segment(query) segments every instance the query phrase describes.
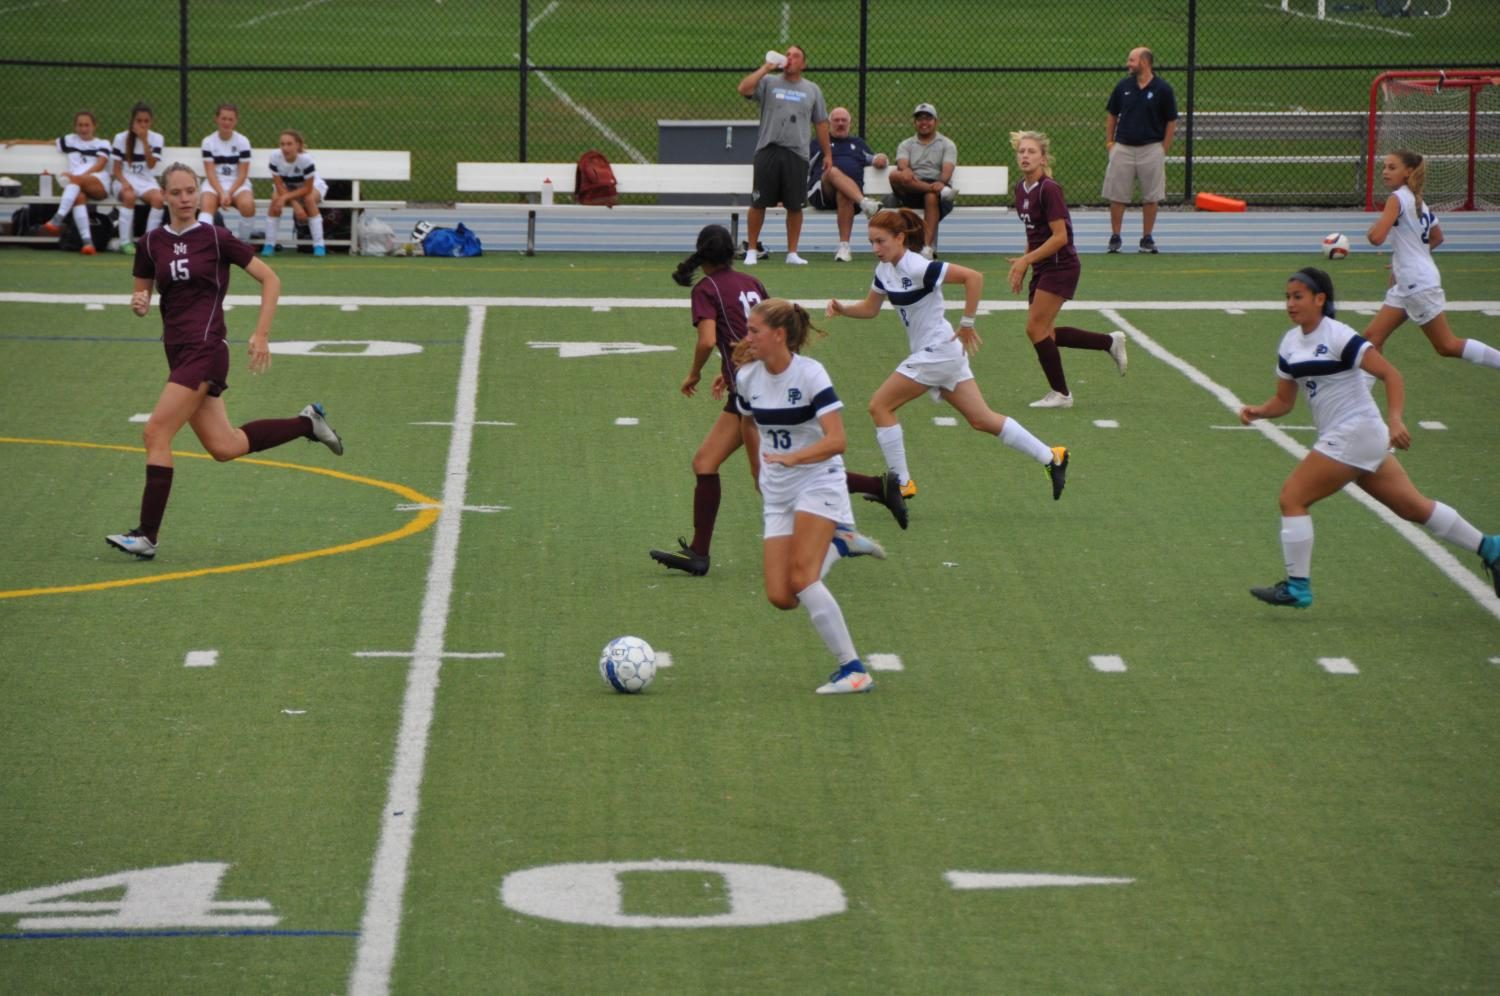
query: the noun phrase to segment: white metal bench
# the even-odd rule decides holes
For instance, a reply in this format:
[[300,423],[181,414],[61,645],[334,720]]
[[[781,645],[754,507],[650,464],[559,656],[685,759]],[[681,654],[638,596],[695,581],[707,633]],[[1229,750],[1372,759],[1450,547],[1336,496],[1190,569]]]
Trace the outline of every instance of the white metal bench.
[[[364,210],[402,208],[406,202],[368,200],[361,197],[361,181],[410,181],[410,155],[409,151],[328,149],[312,150],[319,175],[326,180],[347,180],[352,182],[351,198],[347,199],[329,199],[321,202],[324,207],[349,210],[351,223],[351,239],[327,239],[329,245],[348,245],[356,252],[360,218]],[[53,144],[0,144],[0,175],[16,178],[66,175],[67,159]],[[157,174],[173,163],[180,162],[203,174],[202,147],[169,146],[164,148],[155,170]],[[8,213],[5,206],[57,202],[63,191],[56,185],[51,195],[25,193],[19,196],[0,198],[0,209]],[[270,181],[268,165],[271,150],[258,150],[252,159],[249,175],[252,180]],[[57,237],[5,235],[0,241],[13,242],[46,241]],[[89,205],[104,207],[119,206],[113,198],[103,201],[89,201]],[[263,183],[257,202],[265,202]]]
[[[458,204],[462,208],[507,212],[525,212],[528,216],[526,255],[535,254],[537,217],[543,214],[608,211],[653,214],[684,212],[707,214],[728,212],[732,237],[739,242],[739,218],[748,208],[752,186],[752,167],[747,164],[612,164],[619,196],[669,194],[729,197],[728,205],[626,204],[611,208],[570,203],[540,204],[539,200],[544,181],[550,180],[555,194],[573,194],[576,164],[552,162],[458,162],[456,188],[461,192],[529,195],[529,202],[505,204],[490,203]],[[966,207],[961,203],[964,196],[997,196],[1010,194],[1008,168],[1001,166],[957,166],[952,181],[960,193],[959,211],[1004,214],[1004,207]],[[866,168],[863,190],[876,198],[891,193],[887,169]]]

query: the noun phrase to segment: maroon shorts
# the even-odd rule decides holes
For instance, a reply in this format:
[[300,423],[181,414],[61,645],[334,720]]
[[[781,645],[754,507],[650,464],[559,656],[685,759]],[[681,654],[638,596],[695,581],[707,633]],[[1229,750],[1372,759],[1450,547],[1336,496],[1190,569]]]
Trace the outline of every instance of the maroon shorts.
[[230,356],[227,341],[223,339],[212,339],[201,342],[178,344],[163,344],[170,370],[168,381],[195,391],[204,383],[208,384],[208,397],[218,397],[228,388],[227,378],[230,362]]
[[1033,300],[1038,290],[1047,291],[1069,301],[1074,297],[1081,274],[1081,266],[1076,264],[1069,266],[1054,266],[1045,268],[1039,271],[1034,268],[1028,292],[1028,304]]

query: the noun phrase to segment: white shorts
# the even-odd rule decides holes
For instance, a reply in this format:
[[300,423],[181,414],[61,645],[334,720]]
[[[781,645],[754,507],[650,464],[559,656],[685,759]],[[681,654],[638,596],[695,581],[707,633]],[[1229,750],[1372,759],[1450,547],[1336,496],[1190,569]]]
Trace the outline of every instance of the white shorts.
[[1165,151],[1160,143],[1132,146],[1116,143],[1110,150],[1102,193],[1105,199],[1118,203],[1131,203],[1135,182],[1139,181],[1142,203],[1157,203],[1165,199]]
[[[123,174],[126,181],[138,196],[153,190],[161,190],[156,177],[148,172],[138,174],[127,169]],[[112,178],[109,187],[110,193],[116,199],[120,199],[120,194],[123,186],[119,180]]]
[[1376,471],[1390,453],[1390,436],[1388,427],[1383,420],[1376,418],[1361,418],[1342,423],[1317,439],[1312,449],[1336,461],[1367,471]]
[[834,521],[839,524],[854,525],[854,520],[845,478],[841,474],[838,488],[821,486],[803,491],[791,502],[774,504],[767,502],[763,510],[764,523],[763,538],[768,539],[793,534],[796,512],[805,512]]
[[[225,187],[226,192],[221,200],[221,204],[231,204],[241,191],[248,192],[253,197],[253,188],[248,177],[243,183],[236,187]],[[205,183],[204,188],[204,193],[209,194],[214,193]]]
[[898,365],[896,372],[928,388],[934,400],[939,400],[941,391],[954,389],[962,382],[973,379],[967,354],[962,352],[956,357],[936,355],[927,349],[910,355]]
[[1387,292],[1383,304],[1406,311],[1409,319],[1419,326],[1424,326],[1444,312],[1446,301],[1445,294],[1441,287],[1428,288],[1404,294],[1396,287],[1390,287]]

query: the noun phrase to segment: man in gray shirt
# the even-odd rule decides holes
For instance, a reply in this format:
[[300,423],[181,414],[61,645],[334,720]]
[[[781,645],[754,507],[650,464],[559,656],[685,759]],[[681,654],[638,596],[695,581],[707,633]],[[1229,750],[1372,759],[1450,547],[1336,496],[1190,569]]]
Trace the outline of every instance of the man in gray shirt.
[[929,259],[933,258],[939,222],[952,210],[956,191],[950,182],[956,167],[957,153],[955,144],[937,130],[937,115],[934,105],[925,102],[917,105],[913,114],[916,135],[901,142],[896,157],[897,166],[888,177],[897,206],[905,206],[923,213],[926,243],[921,255]]
[[[766,63],[740,80],[737,91],[746,98],[756,100],[760,108],[760,130],[755,154],[751,205],[747,215],[748,250],[745,259],[746,266],[757,263],[757,248],[766,208],[781,202],[787,210],[787,264],[804,265],[807,261],[797,254],[808,184],[809,160],[808,125],[813,125],[826,163],[832,161],[827,110],[821,88],[802,76],[806,63],[805,51],[799,46],[791,46],[784,57],[768,52]],[[768,75],[780,67],[780,76]]]

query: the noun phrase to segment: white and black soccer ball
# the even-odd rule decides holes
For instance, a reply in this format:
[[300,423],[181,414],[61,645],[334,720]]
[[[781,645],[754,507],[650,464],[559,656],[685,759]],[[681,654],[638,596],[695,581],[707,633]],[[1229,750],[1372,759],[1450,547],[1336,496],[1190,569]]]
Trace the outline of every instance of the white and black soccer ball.
[[1346,234],[1333,232],[1323,238],[1321,250],[1324,257],[1331,260],[1336,260],[1346,258],[1350,251],[1350,241]]
[[656,671],[656,661],[653,649],[646,641],[634,636],[621,636],[610,641],[603,649],[599,663],[600,676],[608,685],[620,693],[633,694],[643,691],[654,679]]

